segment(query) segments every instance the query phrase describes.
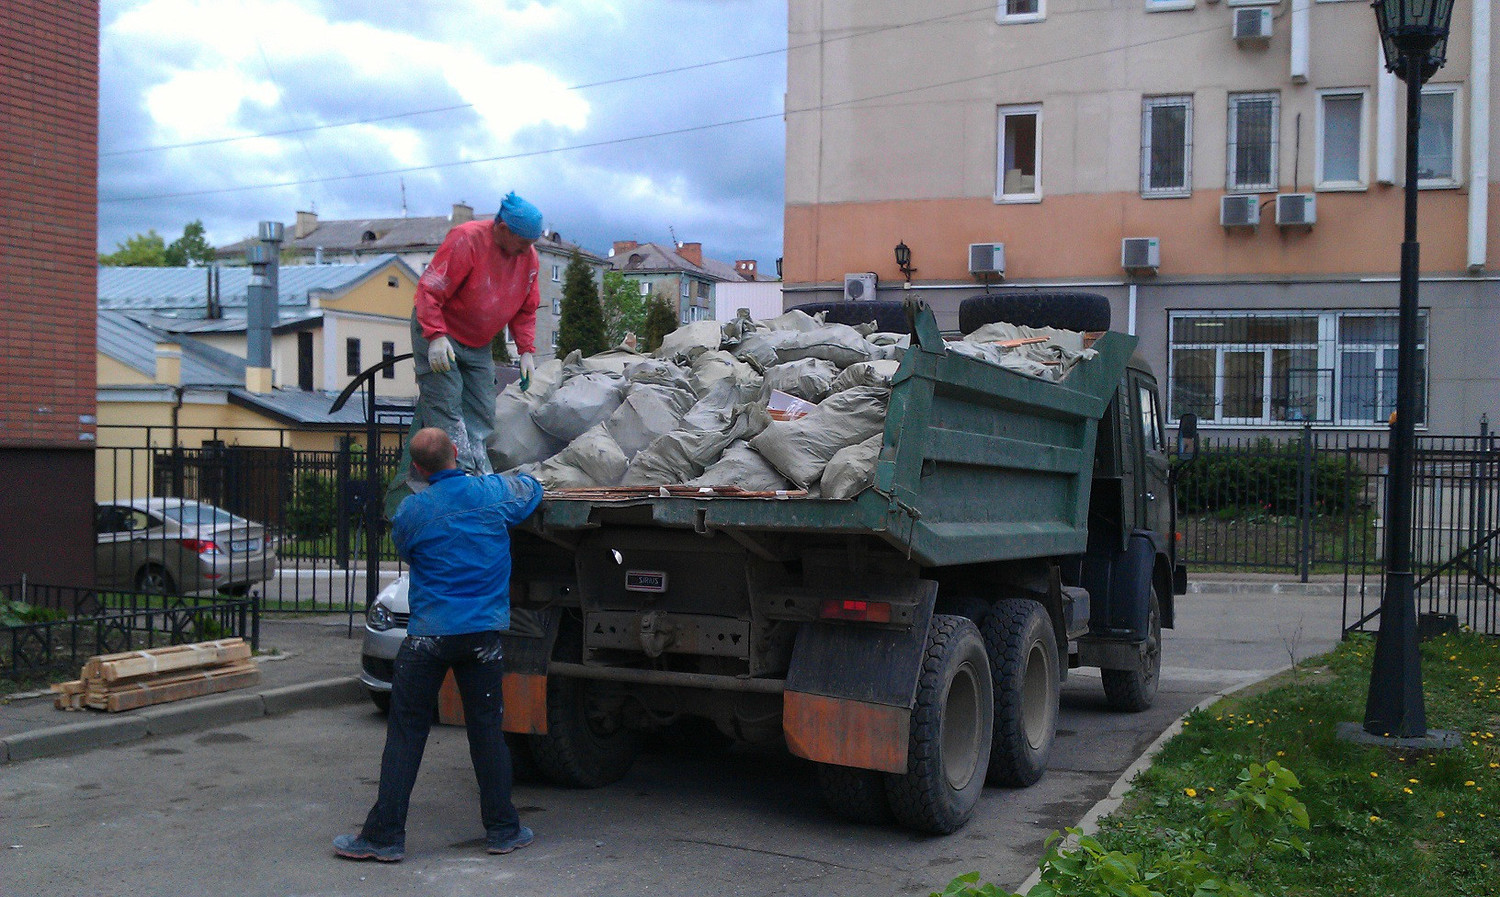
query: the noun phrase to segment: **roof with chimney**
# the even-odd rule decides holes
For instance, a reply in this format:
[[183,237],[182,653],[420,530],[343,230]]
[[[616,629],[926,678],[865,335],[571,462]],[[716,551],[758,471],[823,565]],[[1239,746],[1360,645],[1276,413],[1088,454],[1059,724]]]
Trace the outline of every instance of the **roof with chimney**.
[[[310,212],[298,212],[296,222],[285,226],[286,239],[281,246],[303,255],[312,256],[320,249],[330,253],[396,253],[435,252],[453,226],[472,220],[488,220],[494,218],[494,212],[476,216],[473,208],[457,203],[451,216],[435,216],[325,220]],[[588,260],[602,263],[606,260],[577,244],[563,240],[556,231],[547,231],[538,243],[539,249],[556,251],[565,255],[578,251]],[[260,243],[256,237],[249,237],[214,250],[218,258],[230,260],[242,257],[249,247]]]
[[[626,274],[666,274],[687,272],[710,280],[723,282],[770,281],[775,279],[756,272],[752,277],[744,274],[734,265],[702,256],[701,244],[687,243],[677,247],[648,242],[621,241],[616,243],[609,262],[614,269]],[[684,250],[692,257],[685,257]]]
[[156,361],[155,348],[158,343],[169,342],[179,345],[181,350],[181,375],[183,385],[195,387],[235,387],[244,385],[247,363],[245,359],[188,337],[175,335],[137,320],[124,313],[100,310],[97,315],[97,330],[96,345],[99,352],[149,377],[156,377]]
[[[251,392],[243,388],[233,389],[226,394],[228,402],[251,410],[284,424],[316,429],[320,426],[342,429],[366,423],[366,404],[361,393],[341,407],[337,413],[329,411],[338,394],[315,390],[311,391],[282,387],[267,393]],[[414,399],[402,399],[381,395],[376,410],[376,422],[382,426],[409,427],[413,412]]]
[[[185,317],[207,317],[209,267],[124,267],[102,266],[98,270],[98,306],[100,310],[147,312]],[[281,266],[278,273],[279,309],[310,308],[309,295],[313,293],[342,293],[395,265],[402,266],[414,282],[419,277],[398,255],[384,254],[369,260],[353,264]],[[249,267],[221,266],[218,270],[220,304],[226,314],[241,317],[245,315],[247,290],[252,271]]]

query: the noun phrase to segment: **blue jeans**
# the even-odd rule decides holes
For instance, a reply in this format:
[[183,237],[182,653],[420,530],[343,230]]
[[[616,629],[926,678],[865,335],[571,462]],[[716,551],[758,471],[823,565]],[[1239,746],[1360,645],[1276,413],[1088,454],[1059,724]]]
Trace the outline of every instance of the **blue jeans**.
[[395,660],[386,744],[382,759],[378,797],[360,834],[373,845],[404,845],[409,802],[432,722],[437,712],[439,690],[450,667],[453,671],[463,704],[471,757],[479,787],[481,814],[488,839],[512,837],[520,828],[520,820],[511,799],[512,764],[502,729],[503,706],[502,691],[503,662],[499,632],[491,631],[449,636],[408,636],[402,643]]

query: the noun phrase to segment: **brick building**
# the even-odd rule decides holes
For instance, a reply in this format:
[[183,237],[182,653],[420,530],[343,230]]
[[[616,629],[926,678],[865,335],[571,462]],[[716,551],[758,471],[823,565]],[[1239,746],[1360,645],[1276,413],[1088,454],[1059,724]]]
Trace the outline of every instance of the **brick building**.
[[92,0],[63,4],[33,0],[8,0],[0,6],[0,223],[0,409],[0,537],[0,583],[16,582],[23,575],[38,583],[85,585],[92,584],[95,379],[96,180],[98,127],[99,5]]

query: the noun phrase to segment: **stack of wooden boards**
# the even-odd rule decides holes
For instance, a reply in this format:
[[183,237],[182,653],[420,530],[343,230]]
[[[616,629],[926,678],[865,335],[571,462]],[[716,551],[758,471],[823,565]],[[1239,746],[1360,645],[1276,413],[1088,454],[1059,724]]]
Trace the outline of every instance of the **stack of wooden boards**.
[[82,668],[80,679],[53,685],[55,707],[65,710],[95,709],[116,712],[251,686],[259,682],[261,674],[251,656],[250,646],[239,637],[91,657]]

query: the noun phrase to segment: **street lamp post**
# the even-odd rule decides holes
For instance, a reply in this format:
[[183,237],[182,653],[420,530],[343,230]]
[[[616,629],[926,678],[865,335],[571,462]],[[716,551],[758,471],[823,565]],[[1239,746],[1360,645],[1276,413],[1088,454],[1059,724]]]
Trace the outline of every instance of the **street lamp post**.
[[1419,251],[1416,226],[1421,85],[1443,66],[1454,0],[1375,0],[1373,5],[1383,44],[1387,68],[1405,81],[1407,93],[1404,238],[1401,250],[1396,416],[1390,434],[1390,466],[1387,505],[1386,566],[1379,625],[1363,728],[1366,733],[1378,737],[1423,738],[1427,733],[1418,643],[1412,560],[1412,512],[1418,380],[1417,371]]

